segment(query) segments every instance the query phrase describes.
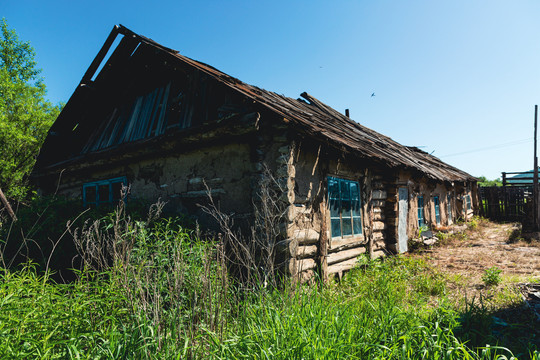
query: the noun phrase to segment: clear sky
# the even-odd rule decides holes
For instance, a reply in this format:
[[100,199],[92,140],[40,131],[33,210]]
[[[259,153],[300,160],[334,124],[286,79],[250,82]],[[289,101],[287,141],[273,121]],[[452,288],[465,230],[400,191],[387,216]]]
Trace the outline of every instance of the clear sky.
[[54,1],[0,0],[0,14],[23,40],[30,41],[36,51],[38,64],[42,69],[50,101],[67,101],[114,25],[121,24],[187,56],[209,64],[245,82],[295,98],[304,90],[343,113],[348,107],[353,119],[405,145],[415,145],[476,176],[501,177],[501,171],[525,171],[533,168],[534,105],[540,103],[540,1],[421,0],[265,1],[113,1]]

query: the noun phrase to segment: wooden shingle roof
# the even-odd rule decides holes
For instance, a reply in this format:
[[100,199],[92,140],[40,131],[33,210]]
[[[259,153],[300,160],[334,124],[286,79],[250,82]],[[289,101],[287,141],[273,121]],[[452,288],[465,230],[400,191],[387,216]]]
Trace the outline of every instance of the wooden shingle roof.
[[275,113],[307,134],[345,148],[363,158],[369,158],[393,168],[402,167],[419,171],[430,178],[443,181],[476,181],[474,177],[416,148],[402,145],[391,139],[350,119],[344,115],[306,93],[301,94],[302,99],[294,99],[247,84],[208,65],[182,55],[177,51],[163,46],[150,39],[135,33],[121,25],[115,26],[104,46],[82,79],[81,85],[88,83],[100,64],[117,34],[121,34],[132,42],[134,40],[166,53],[175,59],[195,68],[235,91],[242,94]]

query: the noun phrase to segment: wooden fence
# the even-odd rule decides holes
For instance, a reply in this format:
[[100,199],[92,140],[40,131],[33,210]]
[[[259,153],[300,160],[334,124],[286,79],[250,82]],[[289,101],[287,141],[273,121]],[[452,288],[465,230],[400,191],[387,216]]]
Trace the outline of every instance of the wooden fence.
[[533,190],[532,186],[479,187],[479,193],[481,200],[481,213],[483,216],[496,221],[518,221],[524,223],[532,221],[533,217]]

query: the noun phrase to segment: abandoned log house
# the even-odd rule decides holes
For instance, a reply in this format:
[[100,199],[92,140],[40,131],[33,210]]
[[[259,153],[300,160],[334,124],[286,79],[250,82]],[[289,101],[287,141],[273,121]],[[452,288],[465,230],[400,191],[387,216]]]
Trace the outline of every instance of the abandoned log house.
[[306,93],[298,99],[293,99],[246,84],[210,66],[186,57],[120,25],[115,26],[48,134],[32,174],[32,179],[42,194],[57,192],[80,200],[86,206],[98,206],[119,201],[121,185],[130,185],[129,197],[155,201],[160,197],[178,211],[198,216],[202,225],[211,220],[197,205],[207,198],[206,183],[223,212],[233,214],[236,219],[249,222],[253,218],[255,202],[267,167],[281,186],[279,200],[285,209],[280,228],[279,247],[285,259],[283,269],[292,276],[305,280],[319,272],[324,278],[351,269],[359,255],[367,253],[373,256],[407,251],[407,239],[417,236],[419,228],[449,225],[458,219],[471,216],[478,205],[476,178],[414,147],[404,146],[350,119]]

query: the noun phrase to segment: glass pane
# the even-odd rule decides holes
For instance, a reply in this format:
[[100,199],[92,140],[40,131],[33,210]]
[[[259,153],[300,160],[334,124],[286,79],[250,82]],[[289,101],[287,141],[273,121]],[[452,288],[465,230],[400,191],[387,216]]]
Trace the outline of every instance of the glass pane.
[[361,210],[360,201],[358,200],[354,200],[352,203],[352,215],[355,216],[361,216]]
[[123,183],[121,182],[115,182],[117,183],[112,183],[112,198],[113,202],[116,202],[120,200],[121,198],[121,192],[123,185]]
[[340,210],[339,203],[340,203],[339,199],[330,199],[330,216],[339,218],[340,214]]
[[332,198],[339,198],[339,183],[337,180],[337,179],[329,177],[328,179],[329,197]]
[[91,203],[96,202],[96,186],[92,186],[94,185],[90,186],[84,187],[85,197],[85,199],[87,203]]
[[349,185],[351,183],[345,180],[341,180],[340,182],[341,198],[344,199],[350,199],[350,192]]
[[342,232],[343,236],[352,235],[352,222],[350,217],[343,217],[342,222]]
[[359,217],[355,217],[354,219],[353,217],[353,222],[354,234],[362,234],[362,227],[361,218]]
[[341,236],[341,232],[340,219],[332,219],[331,222],[331,228],[332,237],[339,237]]
[[342,217],[350,217],[351,215],[351,200],[342,200],[341,203],[341,211]]
[[354,182],[352,182],[350,183],[351,199],[358,200],[360,199],[359,194],[359,188],[358,183]]
[[99,202],[108,202],[109,200],[109,184],[104,184],[106,185],[99,185],[98,188],[98,194]]

